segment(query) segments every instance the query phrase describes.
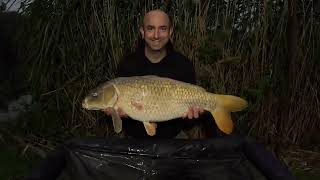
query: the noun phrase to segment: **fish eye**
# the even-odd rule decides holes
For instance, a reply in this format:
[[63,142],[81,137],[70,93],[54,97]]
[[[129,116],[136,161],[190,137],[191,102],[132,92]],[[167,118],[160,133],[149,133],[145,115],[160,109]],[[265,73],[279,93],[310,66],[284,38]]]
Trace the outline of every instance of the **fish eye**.
[[98,93],[97,92],[93,92],[92,91],[91,96],[96,97],[98,96]]

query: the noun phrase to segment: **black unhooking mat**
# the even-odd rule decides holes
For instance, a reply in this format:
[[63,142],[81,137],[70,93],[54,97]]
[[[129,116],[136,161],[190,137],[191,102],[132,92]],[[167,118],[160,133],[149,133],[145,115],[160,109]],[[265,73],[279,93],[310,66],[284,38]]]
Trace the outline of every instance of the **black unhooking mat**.
[[113,138],[103,139],[96,138],[78,139],[74,139],[65,143],[55,151],[49,154],[47,158],[36,168],[30,174],[27,179],[37,180],[44,179],[48,180],[55,179],[63,172],[68,175],[69,179],[84,180],[169,180],[251,180],[279,179],[284,180],[295,179],[284,165],[274,157],[272,153],[266,149],[266,147],[246,137],[232,136],[211,139],[199,140],[188,140],[172,139],[168,140],[138,139],[123,139]]

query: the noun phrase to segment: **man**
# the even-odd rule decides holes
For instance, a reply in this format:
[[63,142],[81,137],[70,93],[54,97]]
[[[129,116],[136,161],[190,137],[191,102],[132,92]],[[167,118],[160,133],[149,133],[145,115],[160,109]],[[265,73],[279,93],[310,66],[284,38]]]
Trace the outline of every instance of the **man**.
[[[118,71],[116,75],[121,76],[149,75],[151,74],[170,78],[190,83],[195,83],[196,81],[194,69],[191,62],[184,56],[174,50],[170,41],[172,33],[172,27],[168,15],[162,11],[158,10],[154,10],[147,13],[144,18],[142,27],[140,27],[140,32],[144,41],[137,50],[137,51],[127,56],[120,62]],[[157,135],[150,137],[145,131],[143,123],[131,119],[120,110],[119,113],[122,117],[124,130],[128,136],[136,138],[175,138],[184,128],[191,127],[195,121],[188,121],[187,119],[198,118],[200,114],[203,110],[195,107],[186,112],[185,118],[186,119],[181,118],[165,122],[157,123]],[[65,168],[68,154],[69,154],[63,146],[61,146],[49,154],[45,160],[36,168],[31,172],[28,179],[41,179],[37,177],[45,177],[42,179],[55,179],[62,171]],[[105,112],[110,115],[110,109],[106,109]]]
[[[184,56],[174,50],[171,41],[170,41],[173,30],[171,22],[168,15],[164,12],[160,10],[153,10],[145,14],[142,25],[140,28],[140,32],[143,40],[144,40],[134,53],[127,55],[120,63],[116,76],[121,77],[151,75],[157,75],[162,77],[166,77],[194,84],[196,84],[195,71],[191,62]],[[197,107],[193,107],[185,114],[185,118],[181,118],[165,122],[157,123],[157,132],[154,138],[171,138],[177,136],[184,128],[191,127],[193,122],[185,120],[186,118],[190,119],[199,117],[199,113],[203,113],[203,109],[198,109]],[[149,137],[146,133],[142,123],[128,118],[120,109],[118,113],[119,113],[123,120],[123,128],[127,135],[138,138],[143,137]],[[110,114],[110,109],[106,109],[105,113]]]

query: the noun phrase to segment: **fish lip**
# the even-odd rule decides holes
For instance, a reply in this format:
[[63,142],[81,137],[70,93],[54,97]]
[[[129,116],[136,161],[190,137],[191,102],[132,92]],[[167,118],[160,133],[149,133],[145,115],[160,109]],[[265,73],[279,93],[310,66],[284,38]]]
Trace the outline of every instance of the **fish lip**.
[[88,109],[87,100],[88,99],[84,99],[82,102],[82,108],[87,109]]
[[87,109],[87,105],[83,102],[82,104],[82,108]]
[[82,103],[82,108],[89,110],[102,110],[99,108],[93,107],[89,107],[89,106],[86,102],[88,101],[84,100]]

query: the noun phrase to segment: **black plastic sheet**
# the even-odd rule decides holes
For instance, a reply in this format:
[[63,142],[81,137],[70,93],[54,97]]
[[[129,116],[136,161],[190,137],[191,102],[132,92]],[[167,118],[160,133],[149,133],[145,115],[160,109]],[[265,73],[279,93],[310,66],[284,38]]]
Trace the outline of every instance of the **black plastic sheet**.
[[253,180],[278,179],[285,180],[294,179],[288,169],[269,152],[264,146],[253,141],[247,138],[235,136],[221,137],[218,138],[201,140],[163,139],[128,139],[110,138],[106,139],[98,138],[76,139],[67,142],[53,153],[37,168],[32,173],[29,179],[55,179],[63,171],[70,179],[87,180],[121,180],[125,179],[142,180],[166,180],[173,179],[178,180],[182,179],[187,180],[212,180],[216,179],[223,180]]

